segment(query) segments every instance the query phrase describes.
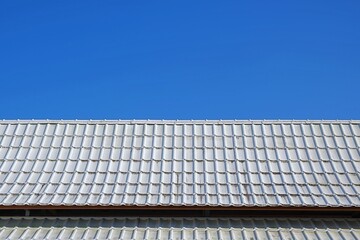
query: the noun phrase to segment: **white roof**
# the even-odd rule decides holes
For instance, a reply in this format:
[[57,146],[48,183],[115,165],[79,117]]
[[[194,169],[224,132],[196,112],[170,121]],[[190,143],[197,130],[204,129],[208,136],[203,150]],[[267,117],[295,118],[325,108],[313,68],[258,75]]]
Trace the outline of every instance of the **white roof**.
[[35,120],[33,121],[0,121],[0,205],[57,205],[80,206],[86,205],[119,206],[257,206],[360,207],[360,121],[354,121],[213,121],[82,121],[73,121]]
[[225,240],[230,239],[360,239],[360,222],[356,219],[328,218],[324,219],[266,218],[153,218],[105,218],[73,217],[69,218],[63,217],[2,217],[0,220],[0,239],[21,239],[127,239],[217,239],[221,239]]

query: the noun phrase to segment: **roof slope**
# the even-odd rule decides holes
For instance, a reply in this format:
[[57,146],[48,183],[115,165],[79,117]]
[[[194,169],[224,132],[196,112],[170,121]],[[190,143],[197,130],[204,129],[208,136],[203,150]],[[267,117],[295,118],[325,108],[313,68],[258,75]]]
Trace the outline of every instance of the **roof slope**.
[[255,206],[360,207],[360,121],[354,121],[4,121],[0,122],[0,205],[58,205],[79,206],[83,205],[122,206]]
[[72,218],[0,218],[0,239],[48,239],[224,239],[331,239],[360,239],[360,221],[356,219],[280,219],[220,218]]

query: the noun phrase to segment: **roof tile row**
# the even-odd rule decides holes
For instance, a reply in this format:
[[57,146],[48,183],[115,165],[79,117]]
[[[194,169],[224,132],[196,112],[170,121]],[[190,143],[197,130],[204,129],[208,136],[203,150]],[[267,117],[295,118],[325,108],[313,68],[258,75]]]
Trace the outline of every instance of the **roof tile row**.
[[354,136],[3,136],[0,136],[0,147],[9,148],[77,148],[216,148],[220,149],[224,148],[255,149],[275,148],[280,149],[344,149],[348,148],[355,149],[360,147],[360,142],[358,137]]
[[349,121],[339,122],[335,121],[331,122],[303,121],[300,123],[293,123],[285,121],[271,122],[260,122],[258,123],[241,121],[230,123],[223,121],[213,122],[201,121],[197,123],[168,122],[155,121],[157,122],[128,123],[122,121],[112,122],[101,121],[101,123],[81,122],[75,123],[70,121],[47,122],[40,123],[36,121],[18,122],[5,121],[0,126],[0,135],[12,135],[19,136],[23,135],[56,136],[67,135],[90,136],[116,136],[120,135],[137,136],[151,135],[168,136],[178,135],[183,136],[213,135],[222,136],[243,136],[321,136],[360,136],[360,132],[357,121]]

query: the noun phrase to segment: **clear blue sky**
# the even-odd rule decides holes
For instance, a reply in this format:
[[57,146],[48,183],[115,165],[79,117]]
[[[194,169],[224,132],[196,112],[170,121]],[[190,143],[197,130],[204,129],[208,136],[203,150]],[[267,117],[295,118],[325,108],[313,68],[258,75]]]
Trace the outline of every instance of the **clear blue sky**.
[[190,119],[360,119],[360,1],[317,0],[305,1],[154,1],[0,1],[0,118],[11,119]]

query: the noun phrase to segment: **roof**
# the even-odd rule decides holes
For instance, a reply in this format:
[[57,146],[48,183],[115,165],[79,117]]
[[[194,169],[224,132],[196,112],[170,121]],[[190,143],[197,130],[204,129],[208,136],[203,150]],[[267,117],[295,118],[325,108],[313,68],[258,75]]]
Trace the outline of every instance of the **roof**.
[[248,206],[350,207],[360,207],[360,121],[147,121],[35,121],[0,121],[0,206],[167,206]]
[[98,218],[45,218],[33,217],[29,218],[25,217],[10,218],[0,218],[0,239],[48,239],[224,239],[332,239],[360,239],[360,222],[356,219],[284,219],[269,218],[269,219],[233,218]]

